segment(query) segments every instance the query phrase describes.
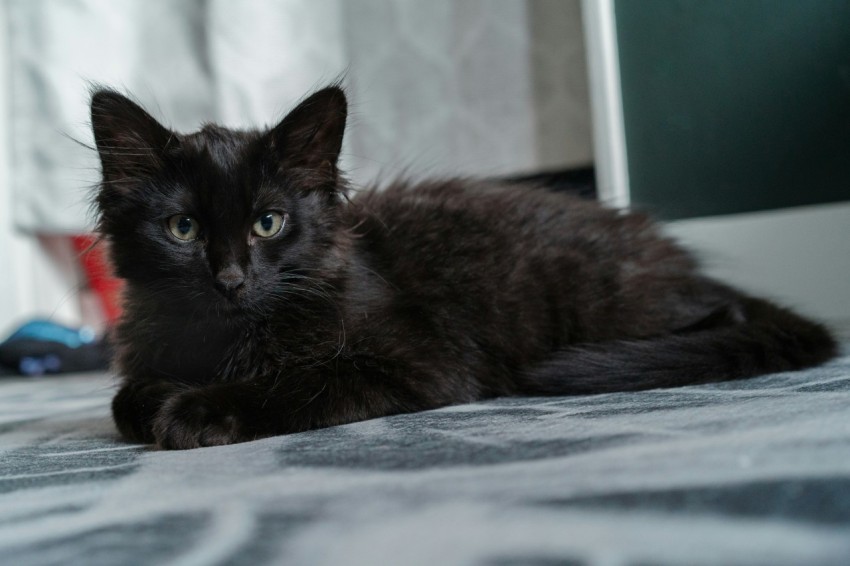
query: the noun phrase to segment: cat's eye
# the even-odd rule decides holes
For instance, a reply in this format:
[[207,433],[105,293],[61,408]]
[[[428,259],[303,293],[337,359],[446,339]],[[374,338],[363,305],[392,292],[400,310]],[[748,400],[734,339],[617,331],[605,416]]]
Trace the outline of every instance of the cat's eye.
[[252,230],[255,235],[264,238],[269,238],[279,233],[284,226],[286,221],[286,217],[277,212],[271,211],[267,211],[262,214],[255,222],[252,227]]
[[199,224],[195,219],[190,216],[179,214],[173,216],[168,219],[168,228],[172,235],[178,239],[184,241],[189,241],[194,240],[198,237],[200,230]]

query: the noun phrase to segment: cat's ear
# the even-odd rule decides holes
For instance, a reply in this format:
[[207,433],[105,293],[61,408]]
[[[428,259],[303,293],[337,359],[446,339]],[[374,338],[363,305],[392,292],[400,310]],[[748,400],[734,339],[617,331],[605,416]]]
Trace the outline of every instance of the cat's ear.
[[91,120],[95,142],[101,161],[104,180],[110,182],[132,179],[150,175],[160,167],[166,150],[174,149],[179,143],[174,133],[165,128],[137,104],[126,97],[112,90],[102,89],[94,92],[91,101]]
[[335,180],[338,174],[337,165],[342,144],[347,115],[347,101],[343,90],[336,85],[316,92],[302,102],[269,132],[269,141],[275,158],[284,169],[297,168],[308,169],[329,179]]

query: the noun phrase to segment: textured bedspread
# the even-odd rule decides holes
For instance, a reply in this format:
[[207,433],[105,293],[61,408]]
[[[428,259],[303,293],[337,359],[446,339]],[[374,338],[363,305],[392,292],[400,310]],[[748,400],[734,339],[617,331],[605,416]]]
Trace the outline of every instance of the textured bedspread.
[[115,383],[105,375],[0,381],[0,564],[412,564],[550,565],[561,564],[850,564],[850,356],[816,370],[767,376],[749,381],[637,393],[568,398],[506,399],[384,419],[238,445],[179,452],[161,452],[119,441],[107,408]]

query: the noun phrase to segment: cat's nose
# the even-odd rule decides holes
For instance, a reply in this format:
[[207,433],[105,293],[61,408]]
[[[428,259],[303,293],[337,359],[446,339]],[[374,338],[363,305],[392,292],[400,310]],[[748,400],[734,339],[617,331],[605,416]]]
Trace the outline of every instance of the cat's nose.
[[218,272],[215,279],[215,283],[219,290],[227,294],[233,293],[235,291],[245,283],[245,276],[243,271],[237,264],[231,264]]

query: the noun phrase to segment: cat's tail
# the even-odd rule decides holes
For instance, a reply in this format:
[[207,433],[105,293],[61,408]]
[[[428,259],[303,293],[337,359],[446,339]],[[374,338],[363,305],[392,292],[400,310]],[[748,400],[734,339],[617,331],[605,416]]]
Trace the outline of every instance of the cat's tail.
[[836,355],[838,345],[825,327],[763,300],[752,298],[741,299],[738,322],[725,321],[718,325],[692,331],[639,340],[616,341],[579,345],[560,351],[552,358],[520,377],[518,384],[519,392],[528,395],[570,395],[642,390],[739,379],[763,374],[800,369],[817,365]]

